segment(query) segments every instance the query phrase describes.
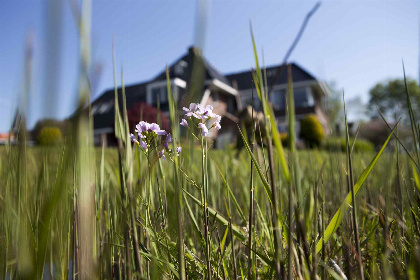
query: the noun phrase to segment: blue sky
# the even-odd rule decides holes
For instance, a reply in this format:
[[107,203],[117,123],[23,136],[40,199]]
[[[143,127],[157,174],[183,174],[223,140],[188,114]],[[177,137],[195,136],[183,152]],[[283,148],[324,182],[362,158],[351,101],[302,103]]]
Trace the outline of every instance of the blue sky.
[[[389,78],[402,76],[401,60],[404,59],[407,75],[419,79],[419,24],[420,2],[412,0],[386,1],[324,1],[312,19],[290,60],[298,63],[319,78],[328,81],[335,81],[339,87],[344,89],[348,99],[360,96],[363,101],[367,101],[369,88],[379,81]],[[113,86],[112,57],[112,37],[115,36],[118,69],[123,67],[126,84],[134,83],[152,78],[168,64],[180,57],[195,40],[197,1],[111,1],[93,0],[92,15],[92,64],[103,66],[100,78],[93,94],[94,98],[106,89]],[[59,68],[52,72],[59,82],[56,106],[45,106],[45,70],[50,53],[47,44],[47,30],[46,1],[0,0],[0,124],[0,132],[8,130],[17,100],[17,96],[22,90],[25,39],[28,33],[34,34],[33,81],[30,96],[30,105],[28,111],[30,127],[38,118],[49,116],[64,118],[74,110],[78,76],[78,35],[69,0],[63,0],[61,18],[61,40],[55,38],[48,43],[58,45],[60,53]],[[258,48],[264,51],[266,65],[279,64],[299,28],[305,15],[314,5],[316,1],[245,1],[213,0],[209,5],[208,21],[204,47],[204,55],[220,72],[227,73],[249,69],[254,65],[248,20],[252,22]]]

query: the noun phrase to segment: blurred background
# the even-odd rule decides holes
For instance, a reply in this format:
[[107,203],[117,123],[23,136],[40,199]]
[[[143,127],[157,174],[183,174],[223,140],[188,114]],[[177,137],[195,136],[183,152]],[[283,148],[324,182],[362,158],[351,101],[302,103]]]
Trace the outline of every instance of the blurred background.
[[[183,56],[192,45],[202,49],[205,59],[222,75],[250,70],[254,63],[249,25],[251,21],[255,37],[266,66],[280,65],[286,52],[293,41],[308,11],[315,5],[315,1],[107,1],[93,0],[91,14],[91,99],[95,100],[107,90],[113,88],[112,44],[114,37],[116,48],[116,68],[124,70],[125,83],[131,85],[151,80],[163,71],[166,64],[170,65]],[[294,62],[317,80],[329,86],[328,104],[337,104],[337,109],[324,108],[328,116],[331,132],[340,130],[335,123],[340,123],[342,114],[342,90],[345,94],[350,122],[357,126],[377,117],[375,105],[395,121],[402,116],[398,115],[398,97],[386,90],[403,85],[397,81],[403,77],[402,60],[407,76],[413,81],[414,105],[420,102],[417,85],[419,78],[419,19],[420,1],[324,1],[310,20],[297,46],[287,61]],[[77,103],[79,71],[79,40],[77,22],[78,0],[13,1],[1,0],[0,19],[0,58],[0,132],[6,135],[11,127],[18,105],[26,107],[28,129],[32,131],[39,120],[50,118],[61,120],[68,118],[74,111]],[[25,78],[25,51],[29,47],[31,54],[30,87],[26,90],[22,85]],[[27,100],[19,98],[27,90]],[[397,84],[389,84],[391,79]]]

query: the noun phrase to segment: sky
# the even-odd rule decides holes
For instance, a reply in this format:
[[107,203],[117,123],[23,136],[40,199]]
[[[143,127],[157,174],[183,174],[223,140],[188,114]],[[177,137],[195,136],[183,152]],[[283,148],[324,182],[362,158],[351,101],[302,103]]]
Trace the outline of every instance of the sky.
[[[92,0],[92,68],[101,69],[95,80],[92,94],[95,99],[105,90],[113,87],[112,42],[115,37],[117,72],[123,69],[125,84],[132,84],[152,78],[186,52],[188,47],[197,42],[202,42],[204,55],[211,64],[222,73],[228,73],[247,70],[254,66],[250,29],[251,21],[258,49],[263,52],[266,65],[279,64],[297,33],[307,12],[315,5],[316,1],[260,1],[207,0],[206,29],[196,30],[198,4],[196,0],[186,1],[156,1]],[[349,1],[331,0],[322,2],[320,7],[311,19],[299,43],[289,60],[298,63],[319,79],[329,82],[334,81],[339,89],[343,89],[348,100],[359,98],[367,103],[369,89],[376,83],[391,78],[402,78],[402,61],[403,59],[407,75],[418,80],[419,74],[419,29],[420,1],[410,0],[388,1]],[[72,113],[76,105],[79,70],[79,43],[77,26],[71,4],[78,1],[62,0],[61,7],[52,0],[57,10],[52,13],[47,10],[48,0],[0,0],[0,132],[8,131],[23,88],[25,68],[24,57],[26,41],[30,33],[33,43],[33,60],[28,105],[28,124],[31,128],[38,119],[48,117],[63,119]],[[57,96],[53,101],[44,94],[51,87],[56,88]]]

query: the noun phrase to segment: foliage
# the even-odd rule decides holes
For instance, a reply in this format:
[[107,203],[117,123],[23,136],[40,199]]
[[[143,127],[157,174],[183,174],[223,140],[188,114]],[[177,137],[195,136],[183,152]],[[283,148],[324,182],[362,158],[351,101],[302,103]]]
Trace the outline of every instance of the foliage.
[[[346,152],[346,139],[343,137],[327,137],[322,144],[322,148],[327,151],[332,152]],[[375,149],[374,146],[371,142],[364,140],[358,139],[354,144],[354,151],[357,152],[374,152]],[[350,139],[351,145],[353,144],[354,140],[355,139]]]
[[65,134],[66,131],[68,126],[66,122],[65,121],[61,121],[54,119],[48,118],[46,119],[42,119],[38,121],[37,122],[32,130],[31,134],[33,139],[36,140],[37,140],[41,131],[44,127],[55,127],[59,128],[62,133]]
[[319,147],[322,142],[325,136],[324,128],[318,119],[316,115],[310,114],[305,117],[305,118],[301,120],[300,125],[301,127],[300,132],[300,136],[305,142],[305,143],[309,145],[309,147]]
[[[239,130],[246,149],[235,158],[232,150],[208,150],[209,143],[202,136],[200,149],[195,148],[196,134],[188,134],[190,144],[179,155],[160,161],[152,144],[160,145],[147,136],[161,133],[157,125],[141,130],[140,139],[150,140],[145,153],[132,146],[123,85],[121,113],[118,104],[119,97],[115,75],[115,132],[119,148],[91,150],[91,115],[86,111],[76,117],[75,141],[67,141],[60,154],[56,149],[28,148],[24,142],[0,149],[0,249],[0,276],[6,279],[123,279],[214,279],[364,279],[363,274],[368,279],[419,279],[420,204],[418,200],[420,160],[413,108],[408,106],[416,155],[395,138],[396,145],[404,148],[404,155],[397,148],[393,154],[384,152],[395,131],[390,132],[377,154],[349,153],[353,140],[343,145],[347,153],[332,153],[319,150],[297,152],[296,147],[292,72],[288,70],[288,134],[289,150],[284,150],[273,112],[267,100],[265,71],[260,68],[254,38],[252,34],[255,62],[254,83],[263,108],[266,145],[264,149],[250,146],[245,133]],[[170,118],[173,138],[172,149],[180,142],[175,102],[170,102]],[[355,252],[354,244],[363,245],[363,251]],[[352,224],[346,215],[350,207],[352,212]],[[81,56],[88,61],[89,55]],[[251,130],[251,137],[257,134]]]
[[[375,119],[360,125],[359,137],[367,140],[372,143],[375,147],[379,147],[386,139],[390,131],[386,123],[381,119]],[[396,133],[401,141],[410,146],[411,141],[410,137],[411,133],[409,128],[404,125],[399,124]],[[391,127],[395,126],[394,122],[390,123]]]
[[62,142],[63,139],[61,130],[57,127],[43,127],[40,131],[40,132],[37,139],[37,143],[38,145],[47,146],[51,146],[56,145]]
[[280,138],[281,142],[284,147],[287,147],[288,143],[288,136],[287,132],[281,132],[280,134]]
[[[404,80],[402,79],[391,79],[389,80],[378,83],[370,89],[369,93],[370,97],[369,102],[369,107],[372,117],[378,117],[376,106],[386,116],[391,118],[395,123],[401,116],[403,124],[407,124],[410,122],[409,117],[409,110],[407,102],[407,98]],[[420,89],[415,79],[407,79],[407,87],[411,100],[416,119],[419,119],[420,115]]]

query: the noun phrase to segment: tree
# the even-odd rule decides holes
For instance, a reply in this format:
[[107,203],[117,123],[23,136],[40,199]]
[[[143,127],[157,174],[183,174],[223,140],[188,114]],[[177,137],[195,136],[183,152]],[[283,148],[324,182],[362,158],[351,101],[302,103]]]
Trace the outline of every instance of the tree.
[[[377,118],[378,114],[376,108],[377,107],[386,117],[391,118],[392,121],[396,122],[401,118],[402,123],[407,124],[409,123],[409,111],[407,102],[407,98],[404,80],[402,79],[392,79],[376,84],[369,92],[370,97],[369,104],[369,110],[372,118]],[[419,113],[420,105],[420,91],[417,83],[414,79],[407,78],[407,86],[415,117],[418,119],[420,112]]]

